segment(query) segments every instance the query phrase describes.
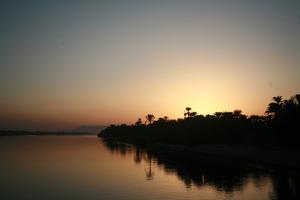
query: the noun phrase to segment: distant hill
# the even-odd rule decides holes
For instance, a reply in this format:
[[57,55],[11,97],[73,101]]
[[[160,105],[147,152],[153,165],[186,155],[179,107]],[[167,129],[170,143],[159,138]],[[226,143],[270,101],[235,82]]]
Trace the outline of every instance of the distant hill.
[[107,127],[108,126],[98,125],[84,125],[80,126],[77,128],[71,131],[74,132],[90,133],[95,133],[95,134],[99,133],[99,132]]

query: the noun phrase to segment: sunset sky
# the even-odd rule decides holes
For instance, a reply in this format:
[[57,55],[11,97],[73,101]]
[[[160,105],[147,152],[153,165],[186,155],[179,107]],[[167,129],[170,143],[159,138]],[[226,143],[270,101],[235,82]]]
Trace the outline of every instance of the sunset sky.
[[51,130],[59,130],[73,128],[79,125],[131,123],[151,112],[157,118],[166,115],[172,118],[183,117],[184,107],[189,106],[200,114],[210,114],[216,111],[230,111],[240,108],[246,115],[263,114],[272,97],[279,95],[287,98],[300,92],[300,0],[294,0],[230,0],[182,1],[178,0],[112,1],[26,1],[0,1],[0,129]]

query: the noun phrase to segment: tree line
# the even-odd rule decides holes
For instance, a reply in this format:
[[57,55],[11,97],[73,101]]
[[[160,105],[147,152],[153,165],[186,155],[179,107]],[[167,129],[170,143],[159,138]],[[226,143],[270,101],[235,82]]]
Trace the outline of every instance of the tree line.
[[124,124],[120,125],[111,125],[99,133],[98,136],[108,139],[113,139],[138,144],[161,143],[181,144],[186,145],[209,144],[247,144],[258,145],[285,146],[296,147],[300,143],[297,138],[300,131],[300,93],[284,100],[281,96],[273,97],[266,110],[265,115],[254,115],[248,116],[243,114],[241,110],[235,110],[231,112],[217,112],[205,116],[193,111],[191,107],[185,107],[184,118],[174,119],[170,119],[166,116],[156,119],[153,114],[146,115],[144,123],[140,117],[135,124],[129,125]]

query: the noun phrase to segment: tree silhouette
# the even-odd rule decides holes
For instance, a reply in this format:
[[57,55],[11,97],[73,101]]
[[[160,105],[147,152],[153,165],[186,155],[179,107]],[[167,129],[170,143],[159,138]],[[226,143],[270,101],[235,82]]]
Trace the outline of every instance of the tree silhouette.
[[190,117],[190,115],[191,107],[187,107],[185,108],[186,112],[184,113],[184,117],[187,117],[185,116]]
[[241,116],[242,111],[240,110],[234,110],[233,113],[233,117],[236,118],[240,118]]
[[282,111],[286,113],[286,112],[290,112],[288,113],[296,111],[297,105],[295,98],[289,98],[291,99],[284,100],[282,106],[283,111],[282,109]]
[[282,96],[275,96],[277,97],[273,97],[273,102],[274,100],[277,104],[281,104],[282,102]]
[[197,112],[191,112],[190,115],[190,117],[195,117],[197,114]]
[[215,112],[214,114],[216,118],[221,118],[222,114],[222,112]]
[[233,112],[223,112],[222,115],[223,118],[228,119],[232,119],[234,115],[233,116]]
[[295,95],[295,98],[299,107],[300,104],[300,94],[296,94],[298,95]]
[[235,110],[232,112],[215,112],[214,115],[197,115],[197,112],[192,112],[190,107],[185,107],[184,119],[168,119],[168,117],[161,117],[156,121],[153,114],[146,115],[146,123],[152,126],[146,126],[142,124],[142,119],[138,119],[134,125],[124,125],[110,126],[101,132],[101,137],[120,139],[129,142],[137,143],[142,145],[154,143],[183,144],[181,145],[216,144],[248,144],[274,146],[278,145],[283,146],[299,147],[300,141],[298,140],[300,127],[300,93],[287,99],[282,99],[282,96],[273,97],[266,110],[267,115],[260,116],[258,115],[247,116],[243,114],[241,110]]
[[282,109],[282,96],[277,96],[272,98],[273,102],[271,102],[268,106],[268,107],[266,111],[267,114],[271,114],[274,118],[278,118],[278,116],[279,116]]
[[152,114],[148,114],[146,117],[146,121],[150,122],[148,123],[151,124],[152,123],[155,118],[156,117]]
[[142,119],[140,118],[136,121],[135,125],[138,126],[142,125]]

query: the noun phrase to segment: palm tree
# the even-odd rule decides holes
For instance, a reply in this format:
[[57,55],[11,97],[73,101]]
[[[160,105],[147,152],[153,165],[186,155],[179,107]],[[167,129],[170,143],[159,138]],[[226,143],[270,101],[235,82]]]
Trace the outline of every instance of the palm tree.
[[277,97],[273,97],[273,101],[277,103],[277,104],[281,104],[282,102],[282,96],[275,96]]
[[152,123],[155,118],[156,117],[152,114],[148,114],[146,117],[146,121],[150,122],[148,123],[151,124]]
[[267,109],[265,113],[270,114],[272,114],[274,118],[277,118],[279,115],[282,109],[283,102],[282,101],[282,96],[278,96],[271,99],[274,101],[269,104]]
[[190,115],[191,107],[187,107],[185,108],[186,112],[184,113],[184,117],[187,117],[185,116],[190,117]]

